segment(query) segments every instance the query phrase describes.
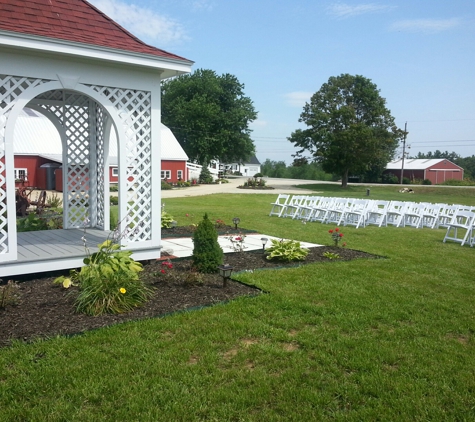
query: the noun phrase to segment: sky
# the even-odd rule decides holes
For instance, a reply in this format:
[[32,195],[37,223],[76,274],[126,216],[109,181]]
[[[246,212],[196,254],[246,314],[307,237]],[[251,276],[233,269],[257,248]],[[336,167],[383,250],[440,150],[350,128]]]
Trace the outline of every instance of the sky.
[[[232,73],[244,86],[244,93],[253,101],[258,117],[250,126],[259,161],[271,160],[292,163],[295,149],[287,139],[295,129],[306,127],[298,121],[304,106],[330,77],[347,73],[366,77],[376,84],[398,126],[403,129],[407,122],[407,152],[410,156],[437,150],[455,152],[463,157],[475,155],[475,0],[405,0],[383,1],[256,0],[132,0],[88,0],[144,42],[194,61],[193,69],[210,69],[219,74]],[[402,155],[401,147],[396,158]]]

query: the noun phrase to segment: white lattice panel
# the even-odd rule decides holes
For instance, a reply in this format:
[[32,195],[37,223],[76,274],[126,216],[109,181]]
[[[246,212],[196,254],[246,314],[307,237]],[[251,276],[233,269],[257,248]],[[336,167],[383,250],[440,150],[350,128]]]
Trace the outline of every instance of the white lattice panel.
[[107,98],[117,110],[126,133],[126,151],[127,171],[126,175],[127,193],[127,216],[121,218],[130,230],[122,231],[128,242],[137,242],[151,239],[151,197],[152,193],[151,174],[151,96],[150,92],[95,86],[90,87]]
[[[7,226],[8,222],[7,205],[6,169],[5,150],[5,129],[9,113],[15,104],[18,97],[28,88],[37,86],[50,81],[46,80],[7,75],[0,74],[0,254],[6,254],[9,250],[9,242]],[[11,163],[12,167],[15,164]]]

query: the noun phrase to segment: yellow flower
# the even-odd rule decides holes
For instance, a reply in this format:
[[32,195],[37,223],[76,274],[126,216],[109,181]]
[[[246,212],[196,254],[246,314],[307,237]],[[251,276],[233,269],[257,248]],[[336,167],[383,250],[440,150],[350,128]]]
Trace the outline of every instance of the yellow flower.
[[120,293],[125,294],[126,293],[126,289],[122,287],[119,289]]

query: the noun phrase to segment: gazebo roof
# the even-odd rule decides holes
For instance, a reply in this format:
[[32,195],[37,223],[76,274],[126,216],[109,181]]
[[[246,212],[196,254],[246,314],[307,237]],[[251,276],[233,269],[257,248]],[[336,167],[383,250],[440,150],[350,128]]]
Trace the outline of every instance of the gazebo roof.
[[75,43],[97,46],[141,54],[155,56],[165,59],[193,63],[187,59],[146,44],[130,33],[106,15],[85,0],[0,0],[0,31],[9,31],[21,34],[26,34],[38,37],[45,37]]

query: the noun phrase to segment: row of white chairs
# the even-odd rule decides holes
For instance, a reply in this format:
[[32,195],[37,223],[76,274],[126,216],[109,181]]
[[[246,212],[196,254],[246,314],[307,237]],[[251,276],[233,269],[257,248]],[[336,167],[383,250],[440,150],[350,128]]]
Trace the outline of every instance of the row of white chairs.
[[307,222],[318,221],[324,223],[332,223],[345,226],[352,225],[357,228],[372,225],[380,227],[391,225],[398,227],[408,226],[418,228],[447,228],[447,232],[443,242],[449,240],[459,242],[463,245],[469,242],[470,246],[475,246],[475,207],[471,207],[459,205],[408,202],[402,201],[389,201],[365,199],[326,197],[318,196],[279,194],[273,204],[269,216],[275,215],[279,217],[297,219]]

